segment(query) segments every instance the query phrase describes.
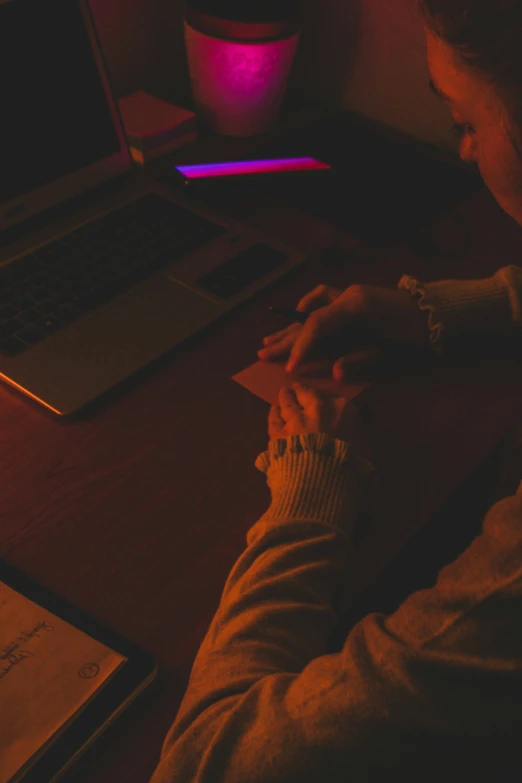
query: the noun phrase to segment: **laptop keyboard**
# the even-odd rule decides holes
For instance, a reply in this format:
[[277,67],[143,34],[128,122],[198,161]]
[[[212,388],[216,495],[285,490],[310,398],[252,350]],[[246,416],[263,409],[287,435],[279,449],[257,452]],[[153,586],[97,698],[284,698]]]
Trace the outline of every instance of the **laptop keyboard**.
[[10,357],[18,355],[31,346],[89,313],[184,255],[227,231],[224,227],[155,194],[148,194],[91,222],[0,269],[0,354]]

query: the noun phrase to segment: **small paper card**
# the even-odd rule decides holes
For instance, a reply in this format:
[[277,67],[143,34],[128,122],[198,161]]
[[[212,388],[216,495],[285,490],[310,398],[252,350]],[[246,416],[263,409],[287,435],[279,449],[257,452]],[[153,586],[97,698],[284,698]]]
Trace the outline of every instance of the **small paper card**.
[[331,375],[333,363],[330,361],[310,362],[299,369],[299,374],[286,372],[284,362],[272,362],[258,361],[233,377],[232,379],[260,398],[271,404],[277,401],[278,395],[281,388],[290,386],[297,381],[301,381],[307,385],[318,390],[329,392],[334,395],[351,400],[369,386],[369,382],[349,383],[336,382]]

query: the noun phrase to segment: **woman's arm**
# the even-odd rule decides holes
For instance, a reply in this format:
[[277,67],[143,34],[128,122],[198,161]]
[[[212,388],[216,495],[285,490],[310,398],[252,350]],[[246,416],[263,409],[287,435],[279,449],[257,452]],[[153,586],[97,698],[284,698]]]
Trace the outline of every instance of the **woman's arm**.
[[[320,434],[276,440],[255,464],[266,473],[274,497],[269,511],[248,531],[247,548],[229,575],[218,609],[195,660],[186,694],[164,746],[152,783],[328,783],[382,780],[384,775],[404,780],[475,780],[492,753],[497,773],[506,757],[499,754],[499,743],[522,729],[522,494],[505,500],[489,511],[482,534],[456,562],[442,571],[435,588],[414,594],[390,617],[372,614],[353,627],[340,654],[325,654],[326,642],[338,619],[332,607],[337,591],[356,555],[342,523],[360,484],[360,464],[345,444]],[[461,760],[469,777],[452,777]]]

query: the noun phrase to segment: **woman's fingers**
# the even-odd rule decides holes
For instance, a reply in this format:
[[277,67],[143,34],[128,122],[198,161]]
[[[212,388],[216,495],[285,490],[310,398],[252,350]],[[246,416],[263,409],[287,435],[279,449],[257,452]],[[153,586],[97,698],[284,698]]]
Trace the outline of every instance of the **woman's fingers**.
[[369,348],[346,354],[336,361],[332,370],[332,375],[335,381],[341,381],[358,380],[371,374],[382,361],[379,350],[373,348]]
[[284,424],[284,421],[281,415],[281,409],[278,401],[271,406],[269,413],[269,420],[276,424]]
[[293,334],[301,329],[301,324],[297,323],[293,323],[283,329],[269,335],[263,338],[263,344],[267,346],[284,339],[289,335]]
[[322,339],[332,334],[346,326],[349,316],[345,311],[330,305],[313,312],[296,336],[290,351],[290,356],[286,368],[288,372],[292,372],[312,351]]
[[289,355],[293,344],[295,340],[294,334],[290,334],[278,341],[259,350],[258,353],[258,357],[263,360],[268,361],[283,358]]
[[[270,360],[283,357],[288,355],[299,333],[302,329],[302,324],[294,323],[285,328],[263,338],[263,348],[258,351],[259,358],[266,360]],[[330,304],[343,292],[339,289],[324,285],[320,285],[301,299],[298,304],[296,310],[303,312],[311,312],[319,308]]]
[[292,324],[284,330],[264,338],[264,347],[257,352],[260,359],[269,361],[275,359],[284,357],[288,355],[295,340],[297,335],[302,328],[302,324]]
[[321,284],[302,298],[298,303],[297,310],[305,312],[310,312],[321,307],[329,304],[335,300],[342,292],[342,290]]
[[329,430],[336,427],[342,416],[346,403],[346,399],[328,393],[324,393],[300,383],[296,383],[293,387],[298,402],[307,413],[315,412],[318,416],[321,423]]
[[268,433],[271,440],[286,436],[285,427],[285,422],[281,414],[280,404],[276,403],[270,407],[268,419]]
[[335,436],[338,431],[346,403],[345,399],[326,394],[300,383],[296,383],[290,388],[281,389],[279,395],[279,402],[281,410],[281,415],[285,423],[285,432],[289,434],[312,433],[323,432]]
[[297,415],[302,411],[302,407],[296,395],[294,388],[285,387],[280,390],[278,400],[282,416],[285,421]]
[[285,422],[285,431],[290,435],[323,431],[322,418],[328,418],[324,415],[324,407],[319,400],[319,396],[314,392],[297,383],[290,388],[282,388],[279,393],[279,402],[281,410],[281,415]]
[[339,437],[354,445],[363,456],[371,456],[366,443],[361,416],[357,408],[343,398],[326,394],[297,382],[291,388],[285,387],[280,390],[277,401],[271,408],[269,416],[269,432],[271,439],[284,438],[294,435],[314,433],[325,433],[333,437]]
[[291,387],[297,403],[301,408],[306,409],[313,405],[318,404],[325,401],[325,397],[316,390],[301,383],[296,383]]

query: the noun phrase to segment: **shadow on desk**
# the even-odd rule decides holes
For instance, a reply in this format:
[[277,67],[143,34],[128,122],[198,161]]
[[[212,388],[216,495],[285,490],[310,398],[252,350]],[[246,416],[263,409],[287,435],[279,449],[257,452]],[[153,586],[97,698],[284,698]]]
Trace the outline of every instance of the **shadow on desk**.
[[[410,539],[396,557],[384,568],[375,581],[370,582],[343,616],[339,627],[332,637],[330,652],[340,650],[351,628],[366,615],[375,612],[387,615],[393,613],[407,597],[416,591],[434,586],[441,569],[458,558],[481,532],[484,519],[490,508],[501,499],[515,493],[522,479],[522,420],[519,420],[484,458],[470,476],[453,492],[449,498]],[[442,370],[442,375],[453,371],[472,372],[486,362],[494,384],[497,359],[500,375],[505,361],[522,363],[522,338],[495,338],[490,336],[479,341],[467,339],[456,341],[444,357],[433,362]],[[426,441],[422,450],[430,450],[430,442]],[[371,544],[363,536],[359,545]],[[477,418],[476,429],[481,430],[481,420]],[[371,538],[374,526],[370,526],[367,538]],[[484,421],[482,428],[488,429]]]
[[367,615],[373,613],[392,614],[408,596],[422,589],[429,589],[435,585],[440,570],[457,559],[481,533],[484,519],[488,511],[496,502],[515,493],[522,479],[522,426],[509,433],[433,517],[408,543],[402,552],[358,599],[343,616],[339,626],[330,639],[328,653],[341,650],[352,627]]
[[294,188],[290,179],[280,193],[307,211],[342,225],[344,229],[364,239],[374,242],[402,241],[423,252],[432,252],[433,248],[424,228],[435,217],[446,212],[484,186],[476,168],[462,164],[456,155],[447,154],[375,122],[348,112],[323,108],[323,116],[288,139],[278,139],[262,149],[263,156],[314,156],[332,165],[336,176],[335,186],[329,179],[312,180],[309,188],[304,181]]

